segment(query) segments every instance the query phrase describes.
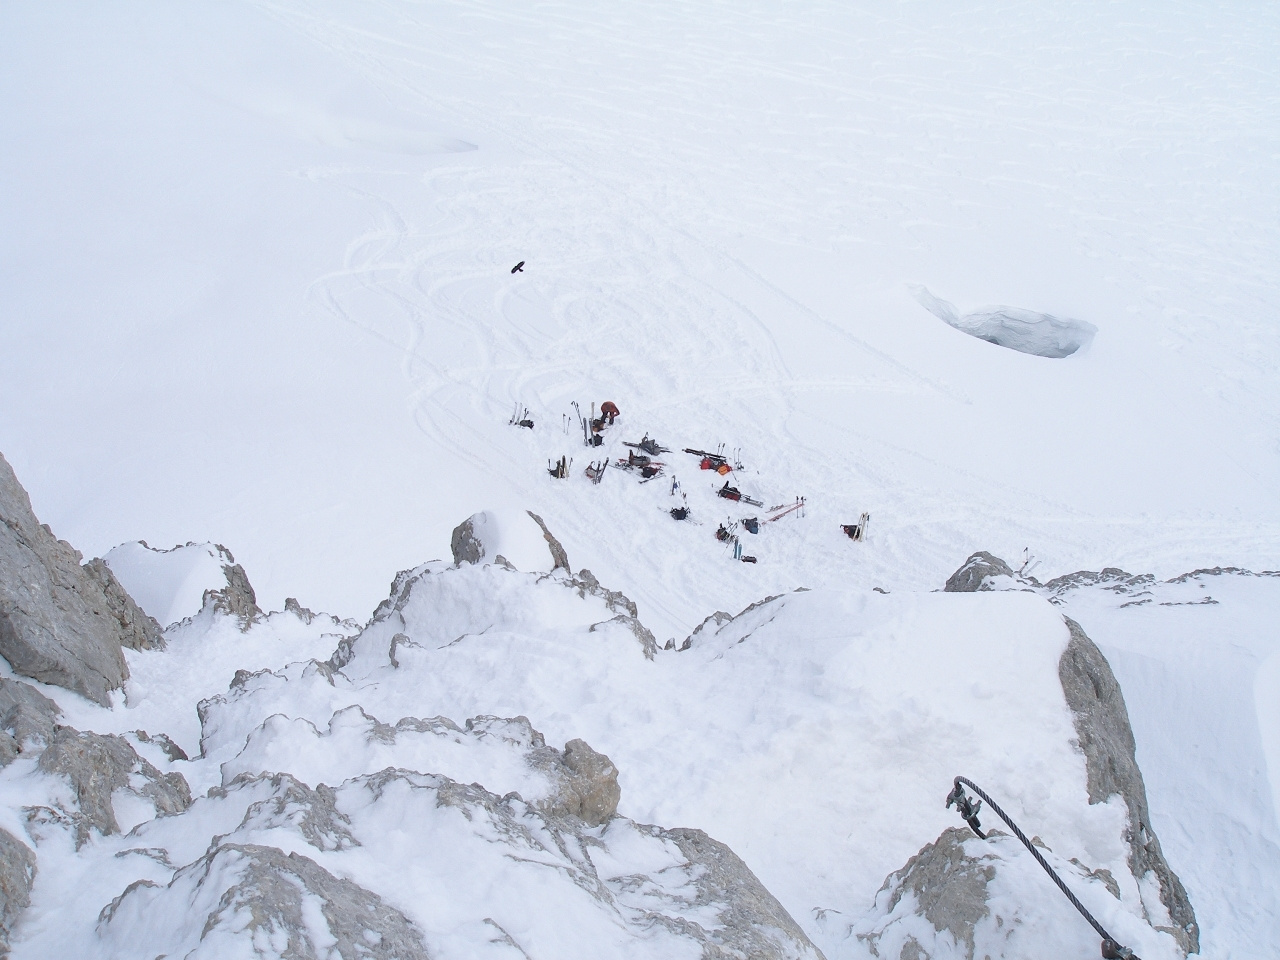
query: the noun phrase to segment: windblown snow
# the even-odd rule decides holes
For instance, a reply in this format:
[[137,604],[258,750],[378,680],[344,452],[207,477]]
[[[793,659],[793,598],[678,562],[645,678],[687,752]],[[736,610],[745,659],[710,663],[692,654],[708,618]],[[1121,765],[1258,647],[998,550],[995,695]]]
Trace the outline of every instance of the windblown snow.
[[1098,956],[1099,937],[992,809],[981,810],[983,840],[943,804],[957,774],[975,780],[1019,824],[1100,925],[1141,958],[1269,958],[1280,935],[1280,315],[1274,265],[1280,261],[1280,8],[1270,5],[827,3],[355,3],[91,4],[57,0],[0,11],[0,512],[0,954],[14,957],[633,958],[1009,958]]

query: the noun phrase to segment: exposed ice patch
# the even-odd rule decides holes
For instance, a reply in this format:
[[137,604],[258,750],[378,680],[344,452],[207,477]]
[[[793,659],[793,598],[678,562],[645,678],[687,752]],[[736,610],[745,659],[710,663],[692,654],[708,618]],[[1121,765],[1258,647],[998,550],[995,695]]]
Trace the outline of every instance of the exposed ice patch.
[[1050,358],[1065,358],[1090,344],[1098,329],[1088,322],[1070,318],[1062,318],[1014,307],[999,305],[988,306],[960,316],[954,305],[936,297],[921,285],[909,285],[909,289],[921,305],[949,325],[976,338],[1023,353]]

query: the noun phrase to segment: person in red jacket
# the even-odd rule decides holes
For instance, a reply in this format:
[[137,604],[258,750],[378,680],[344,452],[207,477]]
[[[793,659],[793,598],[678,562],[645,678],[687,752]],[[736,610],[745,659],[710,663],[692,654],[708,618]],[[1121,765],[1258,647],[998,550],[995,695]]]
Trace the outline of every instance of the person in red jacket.
[[614,421],[620,414],[619,408],[611,401],[606,401],[601,404],[601,418],[605,420],[609,425],[613,425]]

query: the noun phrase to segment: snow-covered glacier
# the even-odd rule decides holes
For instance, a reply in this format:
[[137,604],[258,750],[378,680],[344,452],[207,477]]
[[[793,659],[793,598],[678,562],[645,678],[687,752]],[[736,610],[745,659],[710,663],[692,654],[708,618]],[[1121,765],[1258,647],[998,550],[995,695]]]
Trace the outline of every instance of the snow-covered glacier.
[[[948,958],[1096,956],[1107,933],[1142,957],[1271,957],[1280,929],[1280,449],[1279,126],[1275,122],[1280,9],[1269,3],[917,3],[624,0],[519,7],[486,0],[176,4],[50,0],[0,9],[0,952],[17,958],[597,956]],[[944,804],[958,775],[986,790],[979,834]],[[1053,884],[1037,853],[1095,919],[1092,927]],[[1013,837],[991,800],[1025,830],[1030,848]]]

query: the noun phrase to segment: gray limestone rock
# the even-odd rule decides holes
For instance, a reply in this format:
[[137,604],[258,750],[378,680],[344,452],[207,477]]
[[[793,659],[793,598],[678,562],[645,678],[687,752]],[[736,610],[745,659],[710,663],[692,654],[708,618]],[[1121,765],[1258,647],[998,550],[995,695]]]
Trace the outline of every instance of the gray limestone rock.
[[538,524],[548,545],[554,564],[553,569],[562,569],[571,573],[571,569],[565,549],[555,536],[550,532],[546,524],[541,517],[531,511],[525,512]]
[[141,612],[101,563],[83,569],[79,552],[57,538],[34,517],[28,497],[6,460],[0,455],[0,652],[18,674],[70,689],[100,704],[110,705],[109,691],[119,688],[128,674],[121,648],[122,643],[141,646],[156,643],[160,628]]
[[[0,678],[0,726],[11,739],[14,745],[14,757],[29,744],[38,744],[41,748],[51,740],[57,719],[62,713],[55,703],[29,684],[6,678]],[[0,767],[11,760],[12,756],[0,762]]]
[[334,652],[328,660],[324,662],[326,667],[333,672],[339,671],[353,660],[355,655],[355,646],[358,636],[347,636],[340,639]]
[[[465,731],[478,738],[494,737],[525,750],[527,763],[547,776],[552,788],[547,797],[533,801],[533,806],[545,816],[552,818],[574,817],[592,826],[600,825],[615,815],[620,797],[617,769],[607,756],[594,750],[584,740],[576,739],[567,743],[563,752],[547,746],[543,735],[533,727],[526,717],[504,718],[489,716],[477,716],[466,721]],[[447,718],[437,717],[427,720],[404,718],[390,731],[397,732],[404,730],[425,731],[446,735],[462,731]]]
[[180,773],[163,773],[139,756],[127,740],[120,736],[81,732],[70,727],[57,727],[39,762],[39,769],[45,773],[66,777],[71,786],[77,811],[66,813],[75,825],[77,848],[87,842],[91,828],[106,836],[120,832],[112,801],[113,792],[126,790],[151,802],[158,817],[184,812],[191,804],[190,788]]
[[82,566],[86,576],[97,582],[107,603],[107,612],[115,621],[120,642],[123,646],[136,650],[155,650],[165,648],[165,643],[161,626],[135,603],[103,560],[95,558]]
[[[225,945],[231,938],[275,943],[279,956],[301,960],[335,956],[345,960],[430,960],[422,935],[403,914],[375,894],[346,879],[338,878],[308,857],[263,845],[222,843],[176,874],[167,889],[188,892],[193,902],[197,892],[222,891],[204,919],[199,941]],[[113,924],[127,915],[133,919],[161,896],[164,889],[146,880],[131,885],[102,912],[98,928],[110,932]],[[310,910],[317,908],[326,930],[316,930]]]
[[6,830],[0,829],[0,958],[8,957],[10,936],[15,923],[22,912],[30,903],[30,893],[36,874],[36,858],[30,849]]
[[[604,600],[607,608],[616,615],[608,622],[617,622],[631,631],[641,645],[646,659],[653,659],[658,649],[657,641],[652,632],[638,619],[638,609],[635,603],[619,591],[610,590],[602,585],[589,569],[584,568],[576,576],[570,575],[562,581],[565,585],[577,590],[580,597],[591,595]],[[590,631],[595,631],[597,625],[593,625]]]
[[636,617],[625,614],[618,614],[609,620],[591,626],[588,632],[596,632],[599,627],[607,623],[617,623],[630,631],[640,644],[644,652],[646,659],[652,659],[658,650],[656,639],[650,630]]
[[[823,955],[784,908],[731,848],[698,829],[646,827],[653,835],[674,842],[695,869],[693,883],[697,891],[692,906],[708,908],[717,915],[718,926],[694,929],[687,921],[682,930],[701,939],[704,958],[750,958],[754,960],[778,960],[801,957],[823,960]],[[662,916],[654,913],[655,921]]]
[[963,565],[949,577],[944,588],[944,592],[976,592],[984,589],[984,582],[991,576],[1014,576],[1013,572],[1006,562],[985,551],[978,551],[970,556]]
[[240,826],[275,827],[289,825],[295,828],[310,845],[321,851],[343,850],[360,845],[350,830],[351,819],[335,808],[336,795],[331,787],[321,783],[314,789],[285,772],[258,775],[240,774],[225,787],[212,787],[207,796],[223,798],[236,790],[259,783],[269,784],[272,789],[271,797],[252,803],[247,809]]
[[678,651],[684,651],[689,649],[705,635],[709,636],[717,631],[722,626],[735,620],[734,616],[726,611],[718,610],[707,616],[678,647]]
[[1119,568],[1109,567],[1099,572],[1082,570],[1051,579],[1042,586],[1051,595],[1058,595],[1068,590],[1097,585],[1131,584],[1137,580],[1147,583],[1154,582],[1155,578],[1149,575],[1136,577]]
[[151,736],[144,730],[135,730],[135,735],[141,743],[156,744],[170,761],[189,761],[189,757],[184,750],[167,735],[162,733]]
[[1079,745],[1085,756],[1090,803],[1104,802],[1113,794],[1119,794],[1127,804],[1130,820],[1126,838],[1129,848],[1129,865],[1134,877],[1140,879],[1152,872],[1159,884],[1160,898],[1175,926],[1170,930],[1184,951],[1195,954],[1199,949],[1199,933],[1194,911],[1181,881],[1168,865],[1151,824],[1144,782],[1135,757],[1135,743],[1123,694],[1106,658],[1075,621],[1065,617],[1071,638],[1059,661],[1059,676],[1067,704],[1071,710]]
[[216,549],[228,562],[221,567],[228,585],[219,590],[206,590],[203,596],[203,606],[207,608],[211,605],[215,611],[237,619],[243,632],[263,618],[263,612],[257,605],[255,593],[242,566],[236,562],[227,547],[217,544]]
[[486,549],[481,537],[480,528],[484,526],[485,514],[476,514],[459,524],[452,532],[451,547],[454,564],[459,565],[466,563],[474,564],[480,562],[486,556]]
[[638,617],[637,605],[624,594],[604,587],[589,569],[583,568],[575,578],[571,576],[565,579],[565,584],[578,590],[579,596],[584,597],[589,594],[605,601],[606,605],[612,612],[625,614],[631,617]]
[[313,622],[316,616],[315,612],[302,606],[296,598],[289,597],[285,599],[284,612],[291,613],[304,623],[309,624]]
[[[925,846],[900,869],[887,878],[877,897],[877,907],[891,918],[905,896],[913,896],[912,912],[924,917],[938,933],[947,932],[964,951],[965,960],[974,960],[974,927],[990,914],[988,885],[995,877],[994,856],[975,857],[968,854],[962,844],[973,836],[969,828],[952,828],[946,829],[938,840]],[[908,933],[902,940],[898,955],[899,960],[928,956],[918,939]],[[888,924],[872,933],[859,935],[870,947],[873,955],[879,956],[890,929]]]
[[531,760],[550,775],[555,785],[553,795],[536,805],[548,816],[572,815],[593,826],[602,824],[615,815],[620,797],[617,769],[606,755],[594,751],[584,740],[576,739],[567,743],[562,754],[548,748],[531,752]]

